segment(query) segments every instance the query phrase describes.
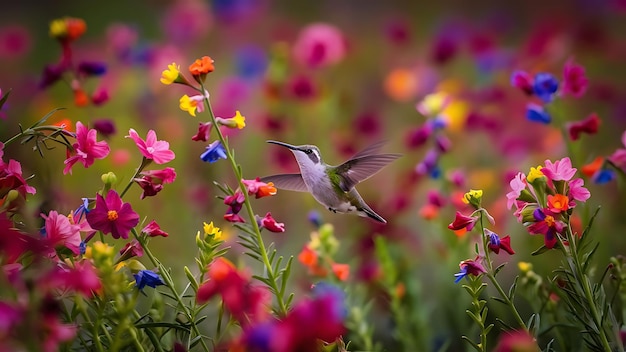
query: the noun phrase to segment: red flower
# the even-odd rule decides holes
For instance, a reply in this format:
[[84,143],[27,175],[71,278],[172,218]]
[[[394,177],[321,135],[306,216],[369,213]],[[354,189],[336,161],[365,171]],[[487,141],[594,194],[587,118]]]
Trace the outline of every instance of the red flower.
[[470,231],[472,230],[479,218],[475,216],[466,216],[461,213],[457,210],[454,221],[448,225],[448,228],[452,230],[459,230],[464,228]]
[[201,141],[205,142],[209,140],[212,125],[211,121],[206,123],[199,123],[198,131],[196,135],[194,135],[191,139],[195,141]]
[[105,234],[111,233],[114,238],[128,238],[128,234],[132,228],[138,224],[139,220],[139,215],[134,211],[129,203],[124,203],[118,194],[115,190],[110,190],[107,195],[106,200],[98,193],[96,197],[96,205],[94,209],[87,213],[86,218],[93,229],[102,231]]
[[566,126],[571,140],[578,140],[581,133],[596,134],[598,131],[600,123],[600,119],[596,113],[592,113],[586,118],[580,121],[567,123]]
[[566,62],[564,66],[563,79],[563,94],[569,94],[579,99],[585,92],[587,88],[588,84],[588,80],[585,75],[585,71],[584,67],[576,63],[571,59]]
[[505,236],[501,238],[495,233],[485,228],[485,234],[489,237],[489,241],[488,248],[495,253],[499,255],[500,248],[506,252],[511,255],[515,254],[515,253],[510,244],[510,236]]

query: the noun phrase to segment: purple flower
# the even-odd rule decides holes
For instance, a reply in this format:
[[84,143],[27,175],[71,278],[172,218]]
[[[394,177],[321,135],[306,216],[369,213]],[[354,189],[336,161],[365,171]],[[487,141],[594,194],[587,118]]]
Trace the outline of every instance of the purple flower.
[[218,161],[220,159],[227,159],[226,151],[220,141],[215,141],[206,147],[206,151],[202,153],[200,157],[203,161],[211,163]]
[[542,106],[530,102],[527,106],[526,118],[530,121],[537,122],[545,124],[549,124],[551,121],[551,117],[545,110]]
[[98,193],[96,197],[96,205],[94,209],[87,213],[86,217],[88,222],[93,229],[102,231],[105,234],[111,233],[114,238],[128,238],[128,232],[139,223],[139,215],[134,211],[129,203],[124,203],[118,194],[115,190],[110,190],[107,195],[106,200]]
[[105,63],[101,62],[93,61],[83,61],[78,64],[78,72],[86,76],[90,76],[93,75],[98,76],[102,75],[106,72],[107,68]]
[[459,265],[461,271],[453,276],[456,276],[455,283],[457,283],[463,278],[469,275],[478,276],[482,274],[487,272],[486,270],[478,260],[478,256],[476,259],[472,260],[470,259],[462,261]]
[[543,102],[547,103],[551,102],[554,95],[558,89],[558,80],[551,73],[541,73],[535,74],[534,80],[533,91]]

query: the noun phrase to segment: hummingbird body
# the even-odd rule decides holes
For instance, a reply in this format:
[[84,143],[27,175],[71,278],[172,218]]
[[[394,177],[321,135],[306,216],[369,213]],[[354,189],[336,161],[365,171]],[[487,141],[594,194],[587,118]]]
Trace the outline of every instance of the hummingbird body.
[[382,142],[373,144],[355,155],[349,160],[338,166],[332,166],[323,162],[318,147],[311,145],[294,146],[286,143],[274,141],[267,142],[289,148],[295,157],[301,172],[300,174],[285,174],[268,176],[261,179],[265,182],[273,182],[277,188],[296,191],[309,192],[320,204],[324,205],[327,209],[336,213],[353,213],[363,217],[368,217],[386,224],[386,220],[372,210],[364,201],[354,186],[358,183],[370,177],[386,165],[400,156],[399,154],[381,154],[377,153],[382,146]]

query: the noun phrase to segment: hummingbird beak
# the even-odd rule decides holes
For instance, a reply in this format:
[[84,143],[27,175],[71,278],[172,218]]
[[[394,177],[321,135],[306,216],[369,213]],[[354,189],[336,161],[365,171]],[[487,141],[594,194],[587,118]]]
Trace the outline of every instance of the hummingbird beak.
[[290,144],[278,141],[270,140],[266,141],[268,143],[279,145],[287,148],[293,150],[300,150],[298,147]]

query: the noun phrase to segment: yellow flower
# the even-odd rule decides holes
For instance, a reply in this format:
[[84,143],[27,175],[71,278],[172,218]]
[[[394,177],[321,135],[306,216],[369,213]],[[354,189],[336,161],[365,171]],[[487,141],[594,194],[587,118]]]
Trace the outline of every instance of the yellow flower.
[[169,85],[173,83],[178,79],[179,75],[179,66],[178,66],[173,62],[172,64],[168,65],[168,69],[163,71],[162,72],[162,76],[160,80],[160,82],[166,85]]
[[532,183],[534,181],[538,178],[543,177],[544,177],[544,175],[542,171],[540,170],[544,167],[540,166],[535,167],[531,167],[530,171],[526,179],[527,179],[527,181]]
[[65,19],[55,19],[57,20],[53,20],[50,24],[49,33],[51,37],[55,38],[59,38],[65,36],[67,33],[67,27]]
[[92,253],[93,255],[97,254],[103,256],[111,256],[111,258],[114,254],[114,247],[100,241],[97,241],[93,244],[92,249]]
[[450,101],[450,97],[446,93],[442,92],[438,92],[431,94],[427,95],[421,102],[417,104],[417,110],[424,115],[428,117],[437,115],[446,108]]
[[245,126],[245,116],[241,115],[240,111],[236,110],[236,115],[232,118],[234,121],[238,129],[243,129]]
[[462,201],[466,204],[480,204],[480,201],[483,195],[483,191],[481,190],[470,190],[470,191],[464,194]]
[[524,262],[522,261],[518,263],[518,268],[521,272],[526,273],[532,270],[532,264],[528,262]]
[[205,221],[203,227],[205,235],[209,235],[214,236],[214,239],[218,239],[222,236],[222,231],[217,227],[213,225],[213,221],[208,224]]
[[190,115],[195,117],[197,115],[195,114],[197,107],[197,101],[192,99],[187,95],[185,95],[180,98],[179,105],[180,109],[189,113]]

